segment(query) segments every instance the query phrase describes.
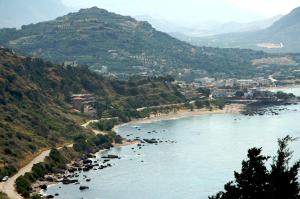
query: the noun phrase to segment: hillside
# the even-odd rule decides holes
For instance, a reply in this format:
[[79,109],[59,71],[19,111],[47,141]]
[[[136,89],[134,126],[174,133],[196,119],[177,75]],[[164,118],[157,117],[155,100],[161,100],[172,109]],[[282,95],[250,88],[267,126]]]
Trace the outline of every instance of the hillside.
[[299,53],[300,51],[300,47],[299,49],[300,41],[299,37],[300,31],[300,7],[295,9],[290,13],[286,15],[281,18],[268,28],[262,30],[249,32],[237,33],[224,34],[210,37],[196,38],[191,38],[190,42],[196,45],[202,46],[203,45],[207,46],[220,47],[250,48],[256,50],[264,50],[268,52],[277,52],[292,53],[290,52]]
[[103,109],[109,111],[112,117],[119,117],[123,122],[133,117],[141,117],[136,113],[135,108],[164,104],[183,102],[184,100],[175,87],[171,85],[168,79],[160,78],[136,78],[127,82],[123,82],[104,78],[92,72],[85,68],[77,68],[67,67],[67,68],[37,59],[17,55],[11,50],[0,48],[0,149],[0,176],[6,175],[15,172],[16,169],[23,164],[42,148],[47,148],[66,142],[70,142],[74,136],[84,132],[80,125],[88,116],[73,110],[69,103],[69,95],[77,93],[89,93],[94,94],[99,102],[105,102],[107,106]]
[[[94,7],[89,9],[83,9],[78,12],[69,14],[51,21],[31,25],[23,26],[21,30],[11,29],[4,29],[0,30],[0,45],[14,49],[18,52],[24,53],[49,60],[58,63],[76,60],[79,64],[91,66],[95,70],[99,69],[103,66],[107,66],[109,72],[120,73],[124,72],[132,74],[144,71],[148,74],[152,74],[156,75],[167,74],[172,75],[176,77],[187,69],[200,70],[202,75],[207,73],[216,74],[238,75],[243,76],[248,75],[248,70],[252,70],[253,74],[256,68],[249,68],[252,60],[267,56],[265,53],[248,50],[234,49],[224,49],[201,47],[196,47],[180,41],[162,32],[156,31],[151,25],[146,22],[137,21],[133,18],[119,15]],[[247,71],[243,70],[247,67]]]

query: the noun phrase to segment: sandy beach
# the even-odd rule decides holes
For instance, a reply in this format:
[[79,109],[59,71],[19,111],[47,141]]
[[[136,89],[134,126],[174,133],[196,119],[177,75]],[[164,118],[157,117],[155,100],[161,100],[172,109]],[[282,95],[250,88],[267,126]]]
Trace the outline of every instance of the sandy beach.
[[242,112],[245,108],[246,105],[242,104],[229,104],[231,105],[227,105],[222,109],[215,108],[211,110],[210,110],[206,108],[200,109],[195,109],[191,111],[190,109],[181,109],[174,111],[172,111],[167,113],[163,113],[153,114],[149,116],[151,117],[139,119],[135,119],[127,123],[117,125],[112,129],[117,132],[119,128],[125,125],[130,124],[135,124],[150,123],[165,120],[172,120],[181,118],[186,117],[214,114],[238,114]]

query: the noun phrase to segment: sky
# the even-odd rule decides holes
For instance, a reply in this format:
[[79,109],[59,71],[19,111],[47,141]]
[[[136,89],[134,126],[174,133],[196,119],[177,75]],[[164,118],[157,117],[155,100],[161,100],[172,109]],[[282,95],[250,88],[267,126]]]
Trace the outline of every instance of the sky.
[[110,11],[125,15],[135,16],[140,15],[148,15],[154,18],[169,20],[180,23],[200,23],[213,21],[218,22],[227,22],[231,21],[242,22],[248,22],[267,18],[282,14],[286,14],[296,7],[300,6],[300,0],[62,0],[65,5],[75,8],[81,8],[95,6],[106,9]]

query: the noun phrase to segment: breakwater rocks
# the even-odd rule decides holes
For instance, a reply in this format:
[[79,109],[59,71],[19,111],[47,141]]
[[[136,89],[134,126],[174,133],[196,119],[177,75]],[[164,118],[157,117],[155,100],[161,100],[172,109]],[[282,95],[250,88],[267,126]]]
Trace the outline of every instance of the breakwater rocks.
[[[95,155],[91,153],[85,155],[81,158],[75,161],[70,164],[68,164],[64,170],[57,170],[51,174],[46,176],[44,180],[39,188],[45,190],[47,189],[47,185],[51,184],[60,183],[66,186],[73,185],[78,186],[79,191],[89,191],[88,183],[94,180],[88,177],[88,172],[96,170],[100,171],[114,166],[121,157],[115,154],[109,154],[110,151],[107,151],[101,155]],[[148,138],[149,134],[154,134],[159,133],[154,130],[147,133],[147,138],[136,137],[132,139],[127,139],[128,142],[135,143],[130,147],[131,151],[141,158],[142,152],[143,151],[139,152],[143,147],[156,145],[161,144],[173,144],[177,142],[170,140],[165,140],[161,138]],[[139,159],[140,162],[144,162],[144,160]],[[160,132],[166,132],[164,129]]]
[[[47,175],[38,183],[38,187],[35,187],[41,190],[47,190],[48,185],[57,183],[61,183],[64,185],[79,185],[79,190],[87,190],[90,188],[89,187],[85,185],[81,185],[83,183],[88,183],[92,180],[83,173],[90,171],[91,170],[102,170],[109,167],[113,167],[111,163],[108,162],[113,159],[121,159],[119,156],[115,155],[109,155],[103,156],[97,159],[98,158],[94,155],[92,154],[88,154],[86,155],[80,159],[75,161],[70,164],[66,165],[66,168],[53,171],[53,173]],[[44,196],[44,198],[54,198],[54,197],[59,195],[57,192],[54,196],[52,195]],[[83,180],[78,178],[83,177]]]
[[252,103],[247,105],[245,109],[242,113],[243,114],[248,116],[252,116],[259,115],[259,116],[266,115],[278,115],[283,111],[288,110],[287,106],[300,104],[298,99],[296,100],[291,100],[273,101],[265,101]]

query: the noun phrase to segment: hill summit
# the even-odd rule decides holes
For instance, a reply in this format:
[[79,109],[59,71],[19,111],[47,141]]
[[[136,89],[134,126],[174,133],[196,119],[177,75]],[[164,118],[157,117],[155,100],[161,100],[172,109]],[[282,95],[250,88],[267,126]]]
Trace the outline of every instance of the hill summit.
[[87,65],[97,70],[103,66],[106,66],[110,72],[127,73],[134,73],[144,70],[147,74],[159,75],[163,74],[176,76],[184,74],[191,69],[198,71],[197,76],[209,73],[213,74],[244,75],[242,69],[249,68],[253,59],[257,59],[267,56],[262,52],[257,52],[249,50],[233,49],[223,49],[203,47],[196,47],[176,39],[165,33],[156,30],[149,23],[142,21],[138,21],[130,17],[116,14],[96,7],[86,9],[82,9],[78,12],[72,13],[58,18],[54,20],[30,25],[22,26],[21,30],[13,29],[4,29],[0,30],[0,44],[13,49],[19,52],[46,59],[57,63],[61,63],[67,61],[76,61],[82,65]]

